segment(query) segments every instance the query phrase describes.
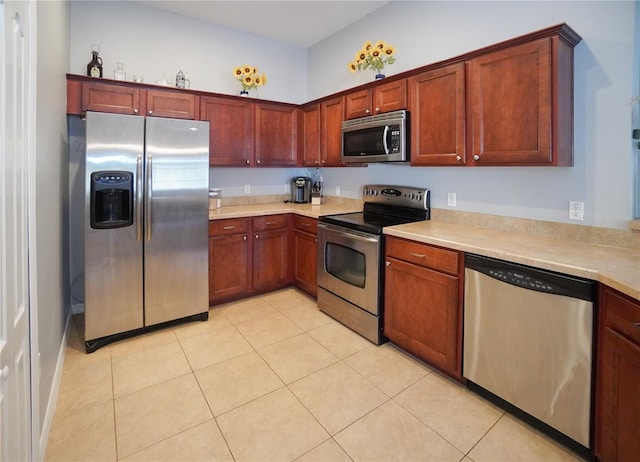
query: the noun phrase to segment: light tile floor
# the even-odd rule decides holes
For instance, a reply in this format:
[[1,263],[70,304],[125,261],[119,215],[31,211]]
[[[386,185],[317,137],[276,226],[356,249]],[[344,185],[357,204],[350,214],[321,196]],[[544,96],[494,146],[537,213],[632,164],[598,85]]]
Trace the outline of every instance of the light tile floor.
[[212,308],[208,321],[183,324],[106,346],[91,354],[84,354],[81,317],[75,317],[65,361],[61,386],[46,455],[46,461],[294,461],[490,461],[576,461],[580,458],[388,343],[377,347],[317,310],[315,302],[293,288]]

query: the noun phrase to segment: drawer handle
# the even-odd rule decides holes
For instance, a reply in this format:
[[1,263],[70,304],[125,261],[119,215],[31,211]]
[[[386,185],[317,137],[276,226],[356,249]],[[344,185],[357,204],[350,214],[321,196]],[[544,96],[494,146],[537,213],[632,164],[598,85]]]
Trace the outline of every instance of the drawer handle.
[[411,251],[410,255],[417,258],[423,258],[427,255],[423,254],[420,254],[412,252]]
[[266,225],[269,226],[274,225],[277,223],[273,221],[269,221],[271,222],[267,222]]
[[310,227],[310,224],[308,223],[303,223],[303,226],[308,227]]
[[223,229],[226,230],[230,230],[235,229],[235,226],[224,226]]

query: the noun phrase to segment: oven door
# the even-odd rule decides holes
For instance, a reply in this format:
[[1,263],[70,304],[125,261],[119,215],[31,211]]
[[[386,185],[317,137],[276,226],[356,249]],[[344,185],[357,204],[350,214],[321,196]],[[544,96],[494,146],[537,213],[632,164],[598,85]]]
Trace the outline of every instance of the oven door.
[[318,265],[317,278],[318,286],[378,317],[379,313],[381,244],[382,236],[365,233],[321,222],[318,225]]

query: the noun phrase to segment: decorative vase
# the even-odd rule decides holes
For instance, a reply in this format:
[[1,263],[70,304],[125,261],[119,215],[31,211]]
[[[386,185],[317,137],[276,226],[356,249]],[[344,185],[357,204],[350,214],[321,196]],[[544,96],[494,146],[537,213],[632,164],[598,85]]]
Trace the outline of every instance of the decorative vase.
[[[385,78],[385,75],[381,73],[377,73],[375,76],[375,80],[377,80]],[[380,72],[379,70],[378,72]]]
[[243,96],[248,96],[249,94],[247,90],[242,90],[241,92],[240,90],[240,95]]

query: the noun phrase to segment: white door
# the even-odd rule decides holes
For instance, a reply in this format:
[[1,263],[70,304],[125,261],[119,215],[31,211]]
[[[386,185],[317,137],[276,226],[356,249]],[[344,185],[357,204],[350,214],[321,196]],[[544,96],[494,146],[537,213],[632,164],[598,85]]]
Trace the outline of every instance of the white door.
[[32,135],[32,117],[28,109],[31,100],[30,87],[28,28],[29,24],[29,6],[26,0],[14,1],[0,0],[0,19],[2,23],[2,31],[0,35],[0,99],[0,262],[0,386],[0,461],[26,461],[31,459],[31,397],[29,331],[28,224],[28,169]]

